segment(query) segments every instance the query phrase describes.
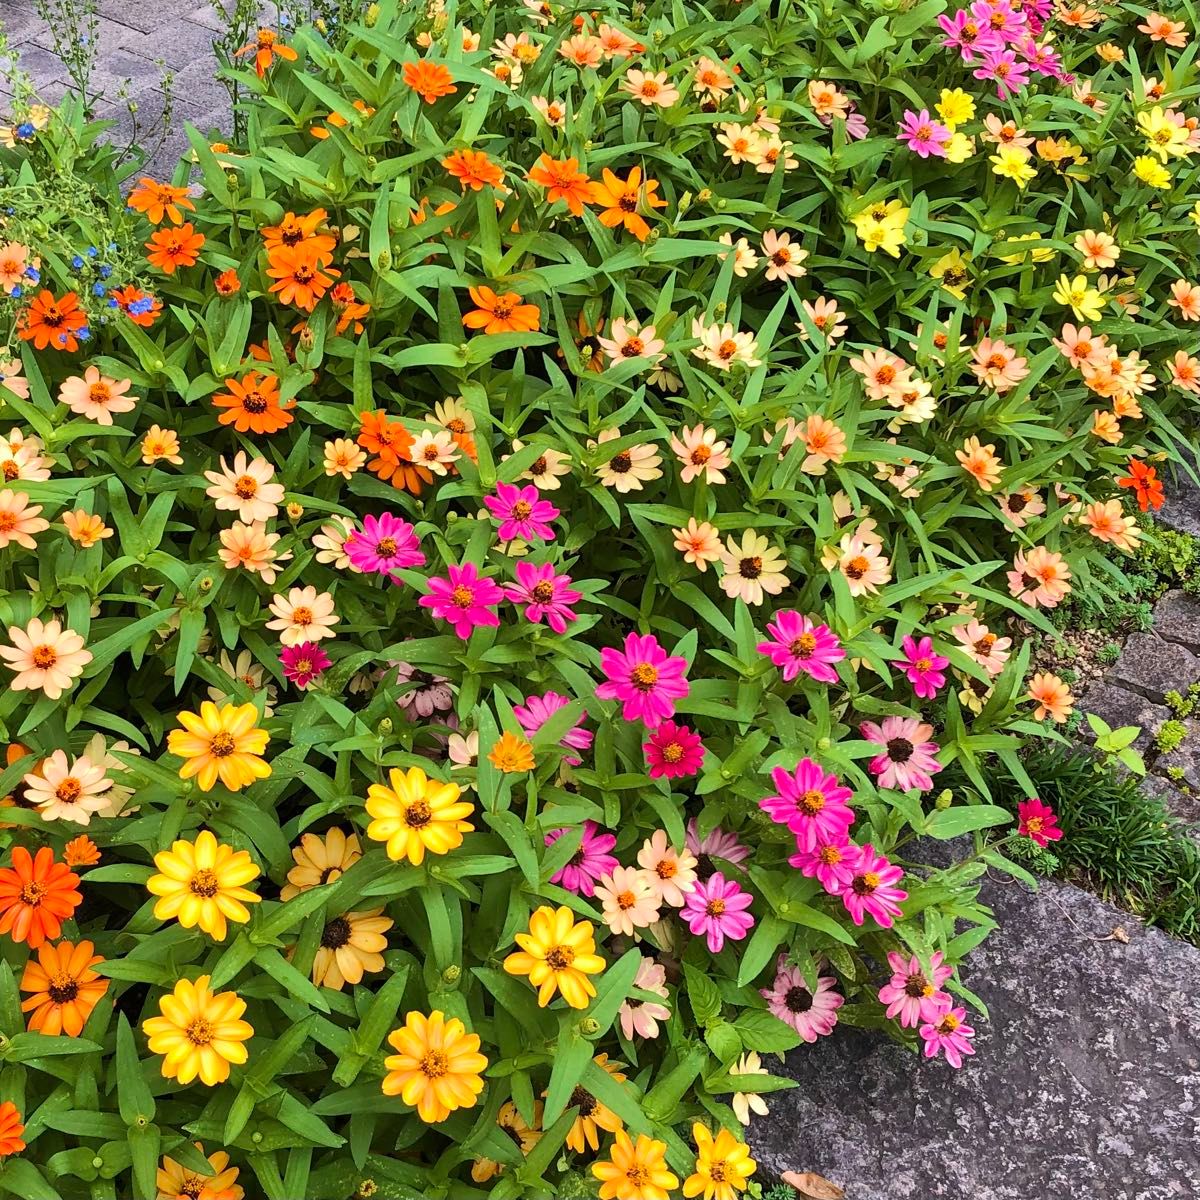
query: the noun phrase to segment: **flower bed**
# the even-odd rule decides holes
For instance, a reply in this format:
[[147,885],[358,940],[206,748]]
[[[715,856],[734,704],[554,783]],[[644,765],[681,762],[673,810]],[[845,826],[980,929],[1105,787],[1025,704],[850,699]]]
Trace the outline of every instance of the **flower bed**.
[[[1069,686],[1029,667],[1032,629],[1071,592],[1110,595],[1161,491],[1156,465],[1178,454],[1200,377],[1186,323],[1200,318],[1192,160],[1200,133],[1183,100],[1193,74],[1189,29],[1155,14],[995,2],[948,14],[941,5],[661,4],[577,14],[539,3],[419,7],[388,0],[337,27],[260,32],[240,57],[246,137],[228,145],[190,130],[192,152],[170,182],[123,175],[76,103],[48,111],[21,97],[0,149],[6,205],[0,226],[3,592],[6,760],[0,884],[0,1189],[26,1196],[472,1196],[729,1197],[758,1186],[742,1128],[781,1086],[769,1058],[849,1024],[878,1028],[956,1067],[972,1052],[974,997],[957,970],[993,924],[976,888],[988,866],[1023,876],[1004,839],[1058,834],[1043,804],[1022,805],[1019,831],[988,790],[990,761],[1033,794],[1019,752],[1071,714]],[[964,860],[927,866],[923,844],[971,838]],[[967,785],[939,792],[937,774],[953,762]]]

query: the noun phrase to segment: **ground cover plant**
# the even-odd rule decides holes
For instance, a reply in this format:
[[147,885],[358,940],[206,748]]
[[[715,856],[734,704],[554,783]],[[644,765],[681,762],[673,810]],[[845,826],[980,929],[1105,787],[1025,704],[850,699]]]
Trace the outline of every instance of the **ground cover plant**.
[[[993,925],[976,887],[988,867],[1025,876],[1010,847],[1060,833],[1021,756],[1069,718],[1075,699],[1061,677],[1029,668],[1035,632],[1069,595],[1127,594],[1122,565],[1186,440],[1200,376],[1192,323],[1198,319],[1194,15],[986,0],[964,13],[942,4],[655,3],[574,10],[538,3],[404,5],[390,0],[226,49],[243,133],[197,130],[173,180],[124,175],[75,100],[51,110],[24,95],[0,133],[0,358],[4,773],[0,873],[0,1189],[23,1196],[316,1197],[730,1197],[759,1188],[743,1129],[784,1085],[770,1058],[850,1023],[889,1032],[945,1069],[963,1066],[985,1008],[958,970]],[[948,866],[923,863],[919,846],[968,835],[971,851]],[[1026,799],[992,794],[997,763]]]

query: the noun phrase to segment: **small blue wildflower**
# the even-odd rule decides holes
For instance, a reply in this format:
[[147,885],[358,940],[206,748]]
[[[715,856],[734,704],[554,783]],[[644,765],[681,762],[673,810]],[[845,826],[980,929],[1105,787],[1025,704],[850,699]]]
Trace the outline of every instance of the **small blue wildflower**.
[[32,282],[36,283],[40,282],[40,271],[36,268],[30,265],[26,270],[25,274]]
[[15,132],[18,137],[24,140],[32,139],[36,131],[34,125],[30,122],[24,122],[16,127]]
[[90,327],[84,326],[77,331],[76,336],[82,342],[87,342],[91,337]]
[[112,267],[106,264],[102,264],[99,269],[99,274],[102,279],[108,279],[112,273]]
[[14,298],[20,298],[24,293],[23,288],[19,285],[15,285],[10,295]]
[[93,259],[98,257],[99,252],[95,246],[89,246],[87,249],[87,256]]
[[77,254],[72,257],[71,264],[76,271],[82,268],[84,264],[84,260]]
[[97,282],[92,287],[93,294],[97,297],[101,297],[105,295],[106,289],[103,283]]
[[152,311],[154,304],[154,298],[146,296],[138,299],[130,303],[127,310],[134,315],[144,315]]

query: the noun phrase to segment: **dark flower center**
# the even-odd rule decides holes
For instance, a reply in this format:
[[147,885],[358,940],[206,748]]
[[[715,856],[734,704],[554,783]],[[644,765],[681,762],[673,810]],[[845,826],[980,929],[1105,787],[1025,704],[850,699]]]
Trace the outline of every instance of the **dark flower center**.
[[349,921],[343,916],[334,919],[326,924],[321,937],[321,946],[331,950],[335,950],[344,946],[349,942],[352,931]]
[[796,985],[788,989],[785,995],[784,1002],[789,1011],[797,1014],[809,1011],[813,1003],[813,996],[806,988]]
[[898,737],[889,740],[886,745],[887,756],[892,762],[901,763],[908,761],[911,757],[914,751],[913,743],[905,738]]

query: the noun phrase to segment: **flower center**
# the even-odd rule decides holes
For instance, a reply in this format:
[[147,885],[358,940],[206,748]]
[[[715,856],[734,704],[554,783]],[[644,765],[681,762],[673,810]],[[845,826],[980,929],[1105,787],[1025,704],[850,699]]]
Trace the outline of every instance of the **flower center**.
[[691,452],[690,457],[691,462],[695,465],[702,465],[708,462],[712,455],[712,448],[706,445],[699,445]]
[[912,756],[914,749],[912,742],[904,738],[898,737],[889,740],[886,744],[887,757],[893,762],[898,763],[906,762]]
[[438,1079],[446,1075],[449,1071],[450,1064],[448,1055],[443,1050],[431,1050],[420,1060],[419,1069],[429,1079]]
[[802,794],[797,801],[797,808],[802,812],[813,817],[824,809],[826,802],[826,797],[820,790],[810,789]]
[[938,1024],[937,1028],[939,1033],[948,1034],[954,1033],[959,1028],[960,1022],[953,1014],[947,1013],[942,1018]]
[[628,1168],[626,1172],[627,1180],[634,1188],[641,1189],[650,1181],[650,1173],[648,1168],[636,1162]]
[[91,386],[89,390],[89,399],[92,403],[102,405],[108,402],[111,398],[110,390],[106,384],[102,383],[98,383]]
[[620,452],[611,459],[609,465],[609,469],[614,472],[623,474],[631,469],[632,463],[630,454],[626,452]]
[[932,993],[932,987],[922,972],[918,971],[908,975],[905,980],[904,989],[906,995],[914,999],[926,997]]
[[709,1177],[713,1183],[724,1183],[727,1178],[727,1169],[725,1161],[721,1160],[710,1163],[708,1170]]
[[858,896],[867,896],[873,894],[880,882],[878,875],[872,872],[854,876],[852,883],[852,889]]
[[408,806],[404,814],[404,821],[409,828],[416,829],[424,828],[432,821],[432,808],[426,800],[418,800]]
[[257,494],[258,486],[258,482],[254,477],[247,475],[243,475],[238,477],[234,484],[234,490],[239,497],[243,499],[251,499]]
[[723,915],[726,909],[726,904],[723,898],[712,898],[706,904],[705,911],[708,916],[717,917]]
[[451,598],[452,602],[455,606],[463,609],[467,609],[471,607],[474,599],[473,589],[461,584],[454,588]]
[[845,567],[844,572],[848,578],[855,580],[861,579],[867,572],[869,568],[869,562],[862,556],[857,556],[848,562]]
[[531,590],[531,595],[534,601],[541,604],[549,603],[553,598],[554,592],[553,585],[547,581],[541,581],[534,586]]
[[513,305],[509,302],[502,299],[498,299],[493,307],[493,315],[503,320],[511,316],[513,309]]
[[385,537],[380,539],[376,546],[376,553],[378,557],[388,558],[395,555],[398,548],[395,539],[390,537]]
[[348,920],[343,916],[328,922],[324,928],[321,939],[321,946],[334,951],[344,946],[350,941],[351,933],[351,927]]
[[658,877],[662,880],[669,880],[675,877],[678,872],[678,864],[676,860],[671,858],[663,858],[656,864],[654,869]]
[[785,995],[784,1002],[788,1010],[794,1013],[800,1013],[808,1011],[812,1007],[813,996],[806,988],[796,985],[788,989]]
[[664,746],[661,751],[661,755],[664,760],[669,763],[678,763],[683,757],[684,751],[682,745],[676,741],[672,741]]
[[68,776],[61,781],[55,791],[56,798],[63,803],[73,803],[78,800],[83,790],[82,785],[78,779],[72,776]]
[[595,1098],[588,1092],[580,1086],[575,1086],[568,1102],[568,1107],[577,1107],[580,1119],[587,1119],[596,1111],[598,1104]]
[[800,658],[809,658],[816,649],[816,639],[813,633],[805,632],[790,643],[789,649],[793,656]]
[[189,888],[192,893],[203,898],[211,898],[216,895],[219,890],[219,879],[214,871],[206,868],[196,872],[189,884]]
[[232,734],[226,731],[220,731],[211,737],[210,746],[210,754],[214,757],[221,758],[226,757],[234,753],[236,748],[235,740]]
[[631,683],[641,691],[650,691],[658,681],[658,669],[649,663],[640,663],[634,666],[630,676]]
[[266,411],[268,407],[268,403],[265,397],[257,391],[251,391],[243,398],[243,407],[248,413],[255,414],[260,414]]
[[512,512],[512,516],[518,520],[524,520],[528,519],[532,512],[532,505],[523,499],[513,505]]
[[307,626],[313,622],[313,614],[311,609],[302,606],[293,609],[292,620],[294,625],[303,626]]
[[630,891],[626,890],[617,894],[615,898],[618,906],[623,912],[635,907],[637,901],[636,896]]
[[914,663],[915,669],[921,672],[927,672],[931,670],[932,666],[931,660],[927,658],[921,658]]
[[835,846],[827,845],[822,847],[818,854],[818,858],[822,865],[829,866],[833,866],[839,864],[842,860],[842,852]]
[[545,961],[554,971],[564,971],[571,967],[575,958],[575,950],[569,946],[563,945],[552,947],[545,956]]
[[197,1017],[185,1029],[185,1036],[194,1046],[201,1047],[209,1045],[214,1040],[215,1032],[211,1023],[203,1017]]
[[19,902],[32,907],[38,907],[47,890],[42,885],[34,881],[30,881],[22,886],[18,896]]
[[35,669],[47,670],[54,666],[59,658],[57,652],[52,646],[44,644],[34,647],[31,656]]

